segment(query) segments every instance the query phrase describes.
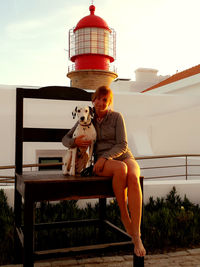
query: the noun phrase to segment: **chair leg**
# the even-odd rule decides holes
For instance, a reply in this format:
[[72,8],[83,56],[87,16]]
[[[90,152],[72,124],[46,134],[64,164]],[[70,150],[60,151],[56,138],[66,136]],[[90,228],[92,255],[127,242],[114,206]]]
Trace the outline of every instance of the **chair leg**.
[[[144,267],[144,257],[139,257],[134,254],[133,261],[133,266],[136,267]],[[141,237],[143,241],[143,203],[142,206],[142,211],[141,226]],[[142,192],[142,197],[143,195],[143,177],[140,177],[140,184]]]
[[100,198],[99,201],[99,236],[100,242],[102,242],[103,243],[105,239],[105,225],[104,221],[106,218],[106,198]]
[[20,229],[22,224],[21,220],[22,214],[21,216],[22,202],[22,198],[18,191],[16,189],[15,191],[15,203],[14,212],[15,216],[14,237],[14,249],[15,253],[14,256],[14,260],[15,264],[23,263],[22,262],[22,245],[19,239],[18,233],[17,232],[17,228]]
[[19,237],[15,226],[14,233],[14,263],[17,264],[21,264],[23,260],[22,247],[22,245],[19,239]]
[[30,195],[27,194],[27,197],[25,197],[24,204],[24,267],[33,267],[34,265],[34,260],[33,256],[34,250],[34,204],[31,198],[30,199]]
[[106,215],[106,200],[108,199],[104,198],[100,198],[99,201],[99,219],[103,221],[104,219],[105,221]]
[[133,267],[144,267],[144,257],[139,257],[135,255],[134,254],[133,263]]

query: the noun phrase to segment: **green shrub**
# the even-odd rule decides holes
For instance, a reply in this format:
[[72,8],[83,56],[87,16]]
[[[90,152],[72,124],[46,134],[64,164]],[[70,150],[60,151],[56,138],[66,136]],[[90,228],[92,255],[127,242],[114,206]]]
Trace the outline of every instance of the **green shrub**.
[[7,198],[3,190],[0,190],[0,256],[0,264],[5,264],[13,261],[14,249],[14,214],[12,209],[8,206],[7,202]]
[[160,249],[161,250],[173,248],[190,247],[200,245],[200,210],[199,205],[194,205],[185,197],[182,201],[176,190],[174,186],[172,190],[167,196],[166,199],[158,198],[155,200],[152,198],[149,199],[149,203],[144,207],[144,236],[145,244],[149,251],[153,252]]

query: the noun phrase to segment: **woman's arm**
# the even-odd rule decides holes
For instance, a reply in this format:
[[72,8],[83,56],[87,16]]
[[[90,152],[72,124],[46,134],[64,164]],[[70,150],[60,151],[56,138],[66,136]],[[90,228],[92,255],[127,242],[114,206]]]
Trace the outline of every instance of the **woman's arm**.
[[127,151],[128,147],[127,139],[126,128],[123,116],[119,113],[116,121],[115,134],[115,139],[116,143],[114,144],[112,148],[102,154],[102,157],[107,159],[111,159],[119,157],[119,156]]
[[69,131],[62,139],[62,144],[67,147],[70,148],[76,147],[75,140],[73,137],[73,134],[78,124],[78,121],[70,131],[69,129]]
[[77,128],[78,123],[78,121],[70,131],[69,129],[69,131],[62,139],[62,144],[67,147],[69,148],[80,147],[86,148],[91,144],[91,140],[85,140],[85,135],[81,135],[76,137],[77,138],[73,138],[73,134],[76,128]]

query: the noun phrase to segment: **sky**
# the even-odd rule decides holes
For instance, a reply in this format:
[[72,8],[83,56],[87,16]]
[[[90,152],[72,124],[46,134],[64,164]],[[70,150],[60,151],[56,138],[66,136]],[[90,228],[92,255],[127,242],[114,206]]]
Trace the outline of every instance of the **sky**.
[[[135,81],[135,70],[138,68],[153,68],[158,70],[158,75],[172,75],[176,73],[200,64],[200,36],[199,32],[200,22],[199,12],[200,8],[200,0],[126,0],[122,1],[116,0],[94,0],[93,3],[96,8],[95,15],[102,17],[107,23],[110,28],[114,28],[116,32],[116,59],[114,63],[119,78],[128,78]],[[66,76],[69,67],[73,64],[68,58],[68,31],[75,26],[81,18],[90,14],[89,7],[93,1],[89,0],[0,0],[0,84],[17,85],[42,86],[54,85],[69,86],[70,81]]]

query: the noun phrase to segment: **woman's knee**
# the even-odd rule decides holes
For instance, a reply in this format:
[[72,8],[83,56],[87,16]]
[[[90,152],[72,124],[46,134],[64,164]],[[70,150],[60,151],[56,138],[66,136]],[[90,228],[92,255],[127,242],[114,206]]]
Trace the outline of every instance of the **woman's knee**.
[[136,181],[139,179],[140,175],[140,168],[138,163],[136,163],[138,162],[132,159],[128,159],[124,162],[127,164],[128,170],[128,177],[133,180]]
[[115,162],[115,167],[113,173],[113,185],[115,189],[116,185],[118,189],[123,187],[123,189],[127,187],[128,183],[127,182],[127,176],[128,170],[127,166],[124,162],[118,161]]
[[115,172],[119,173],[117,174],[122,174],[127,175],[128,171],[128,169],[127,164],[121,161],[116,161],[116,165]]
[[128,180],[128,182],[136,185],[139,184],[140,184],[140,169],[136,168],[133,169],[128,171],[128,176],[127,174]]

